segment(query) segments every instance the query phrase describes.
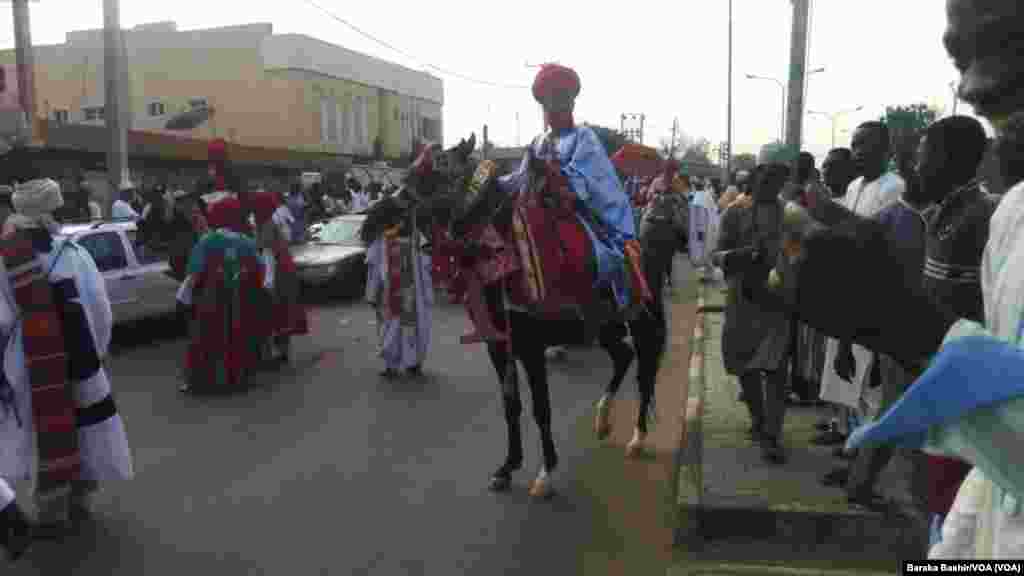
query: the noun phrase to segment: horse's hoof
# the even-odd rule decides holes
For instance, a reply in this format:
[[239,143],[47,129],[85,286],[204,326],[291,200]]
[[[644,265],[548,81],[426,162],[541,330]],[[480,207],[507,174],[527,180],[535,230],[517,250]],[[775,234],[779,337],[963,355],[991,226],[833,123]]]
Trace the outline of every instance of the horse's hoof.
[[511,486],[511,477],[509,476],[495,475],[491,477],[489,484],[489,490],[493,492],[504,492],[509,490]]
[[594,427],[595,433],[598,440],[604,440],[611,434],[611,425],[610,416],[612,405],[612,399],[607,396],[602,396],[598,402],[596,408],[596,413]]
[[543,500],[550,499],[554,494],[553,480],[546,470],[542,469],[537,478],[532,481],[529,488],[529,496],[534,499]]
[[646,434],[637,429],[636,429],[632,438],[626,447],[626,454],[627,458],[636,458],[641,456],[645,450],[645,442]]

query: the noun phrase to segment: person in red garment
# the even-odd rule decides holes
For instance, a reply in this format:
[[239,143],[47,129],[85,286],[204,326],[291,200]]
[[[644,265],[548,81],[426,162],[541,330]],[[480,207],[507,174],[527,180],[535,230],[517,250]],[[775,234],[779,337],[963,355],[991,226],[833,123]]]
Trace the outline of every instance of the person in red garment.
[[246,235],[247,227],[242,219],[241,206],[236,198],[227,197],[210,206],[208,217],[210,228],[192,251],[187,276],[178,295],[178,301],[192,309],[191,339],[186,360],[187,380],[181,391],[190,392],[198,388],[219,390],[243,386],[249,373],[256,368],[264,340],[259,320],[263,312],[259,307],[266,287],[265,270],[256,241]]
[[268,337],[268,360],[285,363],[290,360],[291,336],[309,334],[307,312],[299,298],[299,282],[294,261],[289,251],[289,214],[279,195],[273,192],[258,192],[251,195],[251,204],[257,228],[257,239],[269,278],[272,313],[267,317],[269,322],[264,332]]

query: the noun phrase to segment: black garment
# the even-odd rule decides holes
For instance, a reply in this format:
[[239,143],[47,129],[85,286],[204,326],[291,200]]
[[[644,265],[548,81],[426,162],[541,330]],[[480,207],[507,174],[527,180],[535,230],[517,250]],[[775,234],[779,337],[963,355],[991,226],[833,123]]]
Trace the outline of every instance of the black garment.
[[908,284],[903,256],[891,253],[887,226],[877,221],[856,216],[849,212],[846,219],[831,227],[813,231],[803,240],[803,258],[797,269],[798,280],[791,311],[803,322],[831,337],[856,343],[873,351],[888,354],[904,365],[915,365],[938,349],[948,329],[958,319],[955,314],[931,301],[920,282]]
[[786,404],[786,374],[784,370],[765,372],[757,370],[751,370],[741,374],[739,378],[744,398],[750,412],[754,431],[766,438],[781,442]]
[[988,240],[990,219],[997,207],[1000,197],[987,194],[980,189],[979,182],[975,181],[955,192],[929,213],[926,259],[923,281],[926,293],[935,301],[943,304],[958,316],[980,322],[984,322],[984,309],[980,279],[980,266],[985,246]]

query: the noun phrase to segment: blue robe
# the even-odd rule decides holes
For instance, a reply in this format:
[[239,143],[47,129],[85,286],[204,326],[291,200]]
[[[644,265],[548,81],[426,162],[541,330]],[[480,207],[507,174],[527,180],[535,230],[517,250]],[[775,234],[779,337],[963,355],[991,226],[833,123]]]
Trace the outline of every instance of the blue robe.
[[[499,190],[508,193],[523,192],[528,184],[528,168],[530,155],[543,159],[557,159],[572,191],[577,196],[577,212],[587,214],[604,228],[605,234],[597,235],[586,218],[580,218],[594,246],[597,272],[595,288],[610,287],[619,307],[624,309],[631,300],[626,280],[624,248],[626,241],[637,239],[636,222],[630,200],[623,188],[619,177],[600,140],[591,128],[584,126],[561,130],[556,134],[550,132],[535,139],[517,171],[498,180]],[[553,146],[545,146],[548,138],[557,141]]]

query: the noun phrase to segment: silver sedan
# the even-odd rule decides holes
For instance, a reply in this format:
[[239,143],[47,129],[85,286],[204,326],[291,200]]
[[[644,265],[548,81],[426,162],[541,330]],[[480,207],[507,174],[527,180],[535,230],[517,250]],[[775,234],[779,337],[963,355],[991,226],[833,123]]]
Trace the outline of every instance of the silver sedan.
[[360,229],[366,217],[362,215],[342,215],[312,226],[309,231],[310,242],[292,247],[291,251],[300,281],[307,286],[316,287],[324,287],[335,286],[346,293],[355,294],[365,286],[366,272],[366,256],[367,248],[360,239]]

